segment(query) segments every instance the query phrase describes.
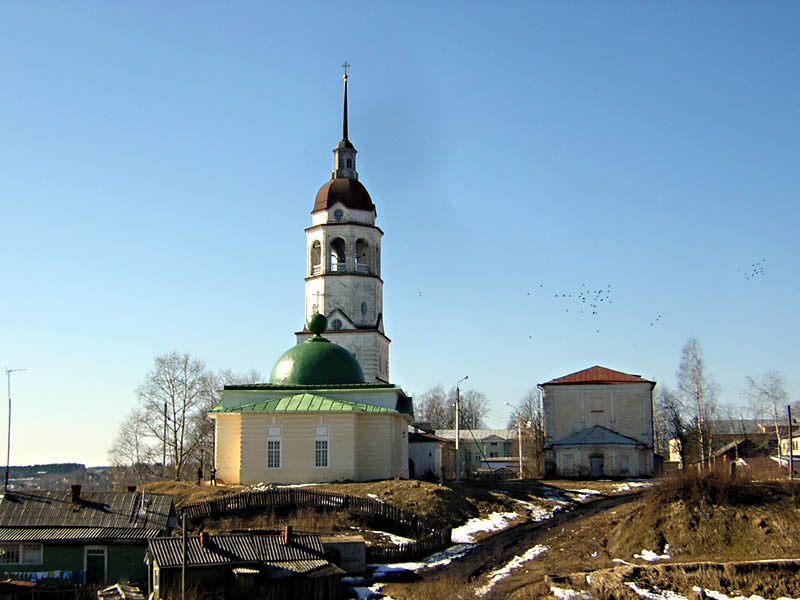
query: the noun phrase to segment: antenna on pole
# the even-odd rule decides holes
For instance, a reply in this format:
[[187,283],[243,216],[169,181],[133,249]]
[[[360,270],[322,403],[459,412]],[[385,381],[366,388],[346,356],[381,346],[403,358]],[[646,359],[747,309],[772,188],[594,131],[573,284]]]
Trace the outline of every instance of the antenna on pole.
[[27,368],[11,369],[6,368],[5,371],[7,379],[8,399],[8,423],[7,446],[7,463],[5,473],[4,491],[7,492],[8,488],[10,467],[10,453],[11,431],[11,397],[10,374],[13,372],[25,371]]

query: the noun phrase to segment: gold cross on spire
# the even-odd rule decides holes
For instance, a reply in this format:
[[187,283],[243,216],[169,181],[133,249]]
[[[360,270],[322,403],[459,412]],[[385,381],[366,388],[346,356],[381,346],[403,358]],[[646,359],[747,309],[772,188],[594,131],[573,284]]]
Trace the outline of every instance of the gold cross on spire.
[[343,74],[344,79],[347,79],[347,70],[351,65],[346,61],[341,65],[344,70],[344,76]]

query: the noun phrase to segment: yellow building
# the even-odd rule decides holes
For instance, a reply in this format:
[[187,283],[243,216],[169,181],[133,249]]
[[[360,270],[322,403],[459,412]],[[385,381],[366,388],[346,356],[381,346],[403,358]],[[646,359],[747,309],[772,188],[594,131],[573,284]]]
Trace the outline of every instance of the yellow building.
[[309,320],[308,329],[314,336],[286,351],[273,367],[269,383],[225,386],[221,404],[210,413],[215,425],[215,462],[218,481],[231,484],[277,483],[284,484],[351,480],[360,481],[400,477],[408,478],[408,427],[413,420],[412,401],[399,387],[383,383],[366,383],[359,363],[349,351],[321,336],[327,324],[324,316],[316,314]]

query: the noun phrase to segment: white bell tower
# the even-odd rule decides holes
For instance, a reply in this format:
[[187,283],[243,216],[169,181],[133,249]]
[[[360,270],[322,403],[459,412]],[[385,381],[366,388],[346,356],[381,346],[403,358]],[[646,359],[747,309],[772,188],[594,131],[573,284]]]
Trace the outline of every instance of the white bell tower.
[[[305,280],[305,323],[316,311],[328,318],[328,327],[323,336],[353,352],[361,366],[367,382],[389,383],[389,338],[385,335],[383,325],[383,282],[381,278],[380,246],[383,233],[375,224],[376,209],[365,187],[359,182],[356,167],[356,150],[348,138],[347,81],[349,63],[344,62],[343,137],[333,151],[334,157],[331,179],[318,190],[312,212],[312,226],[306,229],[307,247],[307,274]],[[313,335],[305,328],[295,334],[299,344]]]

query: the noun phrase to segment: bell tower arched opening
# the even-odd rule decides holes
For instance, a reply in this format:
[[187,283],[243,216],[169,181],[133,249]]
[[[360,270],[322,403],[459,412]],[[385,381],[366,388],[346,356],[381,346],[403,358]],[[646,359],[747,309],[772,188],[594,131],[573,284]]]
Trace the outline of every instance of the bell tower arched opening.
[[345,241],[341,238],[336,238],[331,242],[330,249],[330,272],[334,273],[337,272],[346,272],[346,260]]

